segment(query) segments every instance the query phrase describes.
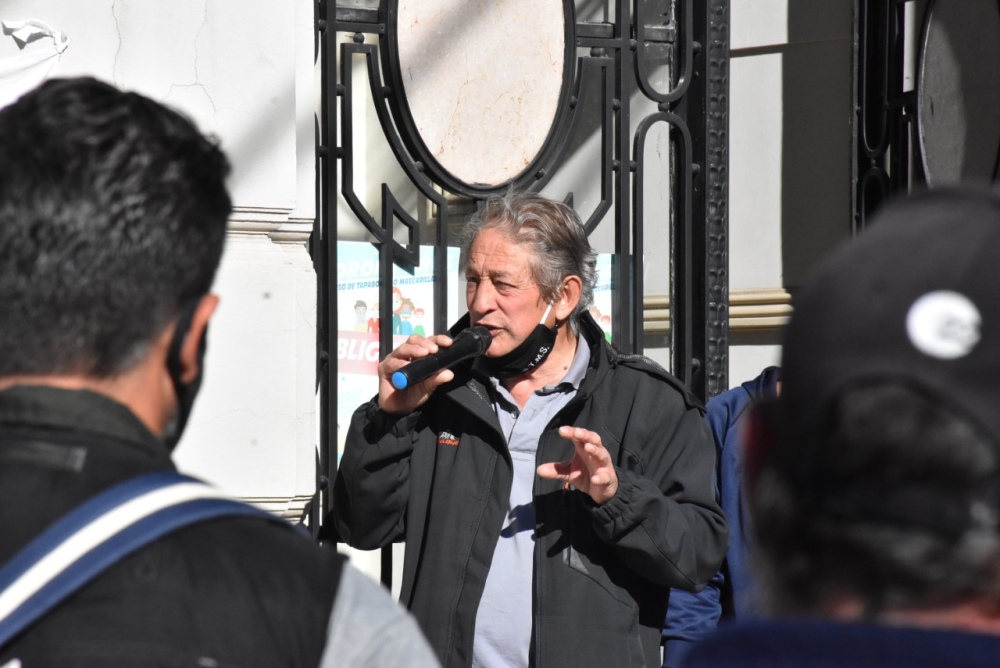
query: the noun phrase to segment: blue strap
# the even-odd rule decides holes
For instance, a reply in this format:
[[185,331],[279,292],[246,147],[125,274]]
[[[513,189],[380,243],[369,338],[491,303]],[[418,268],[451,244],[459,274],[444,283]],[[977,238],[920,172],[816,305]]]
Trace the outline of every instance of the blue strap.
[[[0,646],[4,645],[19,633],[116,562],[151,542],[184,526],[224,516],[253,516],[294,528],[288,521],[249,505],[229,498],[221,498],[218,492],[196,479],[173,472],[158,472],[128,480],[97,495],[59,519],[20,551],[0,569],[0,604],[8,596],[7,604],[0,607]],[[66,551],[71,538],[86,540],[95,531],[106,530],[111,534],[67,564],[37,566],[59,548]],[[118,528],[102,529],[107,524],[118,526],[108,518],[131,501],[137,508],[135,517]],[[34,582],[33,593],[21,602],[19,596],[11,596],[12,586],[24,587],[26,579]],[[182,499],[166,499],[153,503],[146,500],[152,497],[162,497],[183,489]],[[163,490],[167,493],[149,495]],[[33,567],[35,572],[25,577]]]

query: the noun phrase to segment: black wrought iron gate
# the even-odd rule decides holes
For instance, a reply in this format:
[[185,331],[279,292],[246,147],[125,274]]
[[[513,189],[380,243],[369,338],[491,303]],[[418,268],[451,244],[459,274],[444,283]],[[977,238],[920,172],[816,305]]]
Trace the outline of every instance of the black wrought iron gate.
[[[446,330],[449,301],[447,249],[466,214],[484,197],[512,186],[562,198],[576,206],[590,234],[612,232],[615,295],[612,322],[614,342],[626,352],[644,351],[644,251],[655,229],[665,240],[663,271],[671,271],[669,348],[672,371],[704,399],[728,388],[728,132],[729,0],[563,0],[564,68],[558,104],[548,136],[529,165],[511,178],[488,186],[469,184],[441,165],[409,112],[399,58],[401,0],[344,3],[318,0],[315,5],[318,62],[322,88],[317,130],[317,224],[311,246],[318,276],[318,390],[320,419],[319,486],[324,492],[336,473],[339,334],[337,303],[338,243],[344,215],[378,251],[378,322],[391,322],[393,278],[430,263],[434,270],[432,331]],[[368,105],[367,119],[375,118],[397,175],[377,188],[357,188],[359,165],[372,157],[370,125],[362,134],[358,109],[363,97]],[[588,138],[597,138],[599,159],[588,165],[597,183],[596,194],[572,187],[551,193],[567,163]],[[648,183],[650,132],[669,137],[669,167],[662,182]],[[644,204],[653,186],[669,190],[668,205],[652,210]],[[393,347],[391,327],[377,329],[381,357]],[[322,515],[328,508],[328,495],[323,494]]]
[[853,127],[855,161],[852,174],[854,207],[853,233],[862,232],[873,212],[892,195],[921,187],[970,181],[996,182],[1000,158],[1000,78],[1000,2],[990,0],[854,0],[855,51],[855,116]]

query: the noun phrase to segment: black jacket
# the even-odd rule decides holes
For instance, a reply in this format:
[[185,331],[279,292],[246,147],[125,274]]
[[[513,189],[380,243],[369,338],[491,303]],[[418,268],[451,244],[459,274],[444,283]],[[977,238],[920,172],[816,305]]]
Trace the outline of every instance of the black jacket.
[[[253,518],[223,518],[186,527],[153,543],[115,565],[0,650],[0,666],[17,656],[25,668],[40,666],[249,666],[318,666],[324,648],[330,614],[343,559],[290,530]],[[0,561],[5,561],[61,515],[98,492],[132,476],[174,468],[163,445],[123,406],[96,393],[23,386],[0,392]]]
[[[558,435],[559,425],[572,424],[599,432],[616,465],[620,485],[616,496],[599,507],[579,491],[564,491],[560,482],[535,477],[535,574],[533,664],[539,666],[659,666],[660,631],[670,587],[697,589],[704,585],[720,566],[727,545],[727,528],[713,491],[714,447],[698,402],[667,372],[642,356],[623,356],[605,342],[600,328],[585,313],[581,341],[591,348],[590,366],[576,396],[545,429],[537,449],[538,463],[571,459],[574,446]],[[491,385],[467,363],[454,367],[455,380],[439,388],[419,411],[403,417],[384,414],[374,401],[359,408],[352,421],[335,486],[333,512],[339,533],[348,544],[367,550],[405,539],[406,547],[401,599],[411,610],[446,666],[470,666],[477,608],[507,508],[512,474],[511,461],[490,397]]]

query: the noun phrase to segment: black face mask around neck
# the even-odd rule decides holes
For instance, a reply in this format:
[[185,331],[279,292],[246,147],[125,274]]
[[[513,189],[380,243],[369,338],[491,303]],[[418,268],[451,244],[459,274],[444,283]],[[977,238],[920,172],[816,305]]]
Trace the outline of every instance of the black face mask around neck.
[[506,354],[496,358],[482,357],[493,375],[499,378],[507,378],[527,373],[542,363],[552,351],[557,337],[558,325],[551,328],[547,327],[544,322],[537,325],[528,337],[518,346]]
[[174,388],[178,404],[176,413],[164,429],[162,439],[170,452],[174,450],[182,435],[193,408],[194,401],[199,391],[203,376],[205,354],[207,347],[207,326],[202,335],[197,358],[198,370],[196,377],[189,383],[183,383],[181,379],[183,369],[180,357],[182,345],[190,330],[194,314],[201,300],[199,298],[183,310],[178,320],[169,349],[167,361],[168,372]]

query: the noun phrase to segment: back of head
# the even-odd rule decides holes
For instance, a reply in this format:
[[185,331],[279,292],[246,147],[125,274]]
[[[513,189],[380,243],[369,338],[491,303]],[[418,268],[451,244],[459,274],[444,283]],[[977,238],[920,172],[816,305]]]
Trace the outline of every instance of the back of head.
[[224,183],[229,169],[225,156],[184,117],[141,95],[125,92],[91,78],[49,80],[0,112],[0,350],[0,376],[70,374],[102,378],[121,373],[141,358],[147,346],[180,311],[209,290],[221,255],[231,203]]
[[989,191],[957,189],[927,192],[889,205],[869,230],[830,257],[796,297],[783,348],[781,396],[771,408],[775,432],[763,451],[750,448],[751,499],[761,561],[778,611],[825,613],[847,601],[871,616],[995,599],[1000,583],[1000,478],[1000,301],[996,297],[995,267],[1000,266],[1000,197]]
[[582,289],[580,300],[570,318],[570,322],[575,331],[579,316],[593,303],[593,290],[596,285],[596,254],[591,247],[581,220],[572,208],[564,204],[533,193],[510,191],[503,195],[490,196],[476,213],[471,216],[463,233],[461,266],[465,266],[472,243],[479,233],[487,229],[497,230],[507,238],[527,249],[532,259],[532,273],[544,300],[554,300],[564,278],[574,275],[581,279]]

